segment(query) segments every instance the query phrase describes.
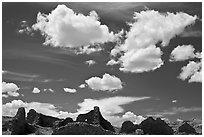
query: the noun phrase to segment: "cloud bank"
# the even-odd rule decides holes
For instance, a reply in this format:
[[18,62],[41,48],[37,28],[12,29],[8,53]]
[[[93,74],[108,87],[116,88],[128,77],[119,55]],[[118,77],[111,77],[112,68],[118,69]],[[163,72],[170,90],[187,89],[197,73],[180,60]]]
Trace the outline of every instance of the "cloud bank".
[[174,13],[166,12],[168,13],[159,13],[158,11],[150,10],[146,10],[148,11],[135,12],[134,17],[135,22],[129,23],[130,29],[127,33],[126,38],[124,44],[117,46],[111,51],[111,55],[115,57],[119,53],[123,52],[121,56],[117,59],[121,65],[120,70],[126,72],[138,73],[152,71],[162,66],[163,62],[161,58],[162,52],[160,47],[164,47],[168,45],[170,40],[184,31],[186,27],[195,23],[197,16],[192,16],[182,12]]

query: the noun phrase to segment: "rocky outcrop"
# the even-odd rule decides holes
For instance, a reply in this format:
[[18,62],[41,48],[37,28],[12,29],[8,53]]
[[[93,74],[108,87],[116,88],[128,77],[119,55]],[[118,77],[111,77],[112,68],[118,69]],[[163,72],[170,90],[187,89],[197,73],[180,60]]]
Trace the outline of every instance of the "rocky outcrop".
[[78,115],[77,119],[75,120],[78,122],[85,122],[89,124],[92,124],[99,125],[103,128],[107,130],[109,130],[113,132],[114,132],[114,129],[110,122],[109,122],[105,119],[103,117],[100,112],[99,107],[94,107],[94,110],[92,110],[89,112],[85,114],[82,114]]
[[126,121],[124,122],[123,122],[120,132],[120,133],[124,133],[129,134],[134,133],[136,130],[137,126],[136,126],[130,121]]
[[139,126],[140,126],[140,127],[144,132],[144,134],[157,135],[172,135],[173,133],[173,129],[164,122],[166,121],[164,121],[159,118],[158,117],[155,121],[152,117],[148,117],[147,119],[141,122]]
[[43,127],[52,127],[54,126],[54,122],[56,121],[60,121],[61,119],[55,117],[44,115],[40,113],[37,113],[34,109],[30,109],[27,115],[27,122],[30,124],[35,125],[39,125]]
[[68,118],[65,119],[60,121],[55,121],[54,126],[54,128],[56,128],[64,126],[69,123],[72,122],[74,122],[73,119],[68,117]]
[[142,129],[136,129],[135,134],[138,135],[143,135],[144,133]]
[[178,132],[189,134],[196,134],[196,130],[189,124],[186,122],[183,124],[178,128]]
[[114,135],[116,134],[108,130],[103,129],[100,125],[93,124],[89,124],[85,122],[74,122],[70,123],[66,124],[67,125],[60,128],[58,128],[53,131],[53,135]]
[[11,117],[6,116],[2,116],[2,131],[10,131],[10,130],[12,127],[12,122],[13,118]]
[[19,108],[17,113],[13,119],[12,122],[11,134],[14,135],[23,135],[33,133],[35,132],[35,127],[31,125],[26,122],[25,113],[25,108],[21,107],[22,108]]

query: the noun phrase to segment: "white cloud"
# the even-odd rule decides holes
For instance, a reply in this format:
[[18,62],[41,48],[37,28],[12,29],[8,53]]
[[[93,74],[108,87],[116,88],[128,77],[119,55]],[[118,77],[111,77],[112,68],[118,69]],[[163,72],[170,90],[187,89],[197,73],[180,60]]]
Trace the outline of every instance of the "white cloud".
[[32,93],[36,93],[34,94],[40,93],[40,90],[36,87],[34,87]]
[[130,121],[134,123],[135,124],[140,124],[143,120],[147,119],[146,118],[140,115],[137,115],[132,112],[129,111],[125,113],[121,116],[107,116],[107,120],[108,118],[109,122],[110,120],[112,125],[117,127],[121,127],[123,122],[126,121]]
[[160,48],[159,48],[155,46],[149,46],[149,47],[141,49],[137,51],[130,51],[125,53],[120,59],[123,63],[120,69],[122,71],[127,72],[131,72],[140,73],[146,71],[154,70],[160,67],[163,65],[163,61],[161,59],[162,52],[161,52]]
[[202,82],[202,59],[200,62],[190,61],[189,62],[186,66],[182,67],[180,75],[178,77],[179,79],[184,80],[188,79],[188,82]]
[[14,96],[15,97],[19,96],[19,93],[17,92],[20,88],[15,84],[14,83],[10,83],[2,82],[2,92],[3,96],[2,94],[3,97]]
[[2,94],[2,97],[6,98],[10,97],[6,94]]
[[73,11],[73,10],[69,8],[64,5],[58,5],[52,12],[47,15],[39,12],[37,16],[37,23],[33,25],[33,29],[36,30],[40,30],[41,34],[46,37],[44,44],[49,45],[56,47],[81,48],[79,47],[85,46],[102,43],[115,41],[116,39],[113,33],[109,31],[108,27],[106,25],[102,25],[96,12],[95,11],[91,11],[89,15],[86,16],[82,14],[78,13],[78,14]]
[[172,100],[172,103],[177,103],[177,100]]
[[124,112],[124,109],[120,106],[127,104],[137,101],[144,100],[144,99],[148,99],[151,97],[126,97],[120,96],[117,96],[113,97],[98,99],[93,99],[87,98],[89,99],[83,99],[85,100],[77,105],[81,108],[77,110],[80,113],[84,113],[89,111],[93,109],[94,106],[96,106],[100,107],[100,110],[102,114],[107,115],[113,115]]
[[186,30],[179,36],[184,37],[202,37],[202,31],[200,30]]
[[2,105],[2,115],[5,116],[15,116],[16,112],[17,112],[18,108],[23,107],[25,107],[26,110],[26,114],[30,109],[35,109],[38,113],[42,113],[42,114],[51,116],[56,117],[63,118],[70,117],[74,118],[78,115],[74,113],[65,112],[63,111],[59,111],[57,107],[52,104],[48,103],[33,102],[27,103],[28,102],[24,102],[21,100],[14,100],[10,102]]
[[131,29],[127,33],[125,42],[118,47],[117,45],[111,52],[114,57],[119,52],[125,52],[119,57],[119,61],[121,65],[120,70],[122,71],[129,72],[138,73],[155,70],[163,65],[163,62],[161,58],[162,52],[160,48],[155,46],[160,42],[162,43],[157,46],[163,46],[163,47],[168,45],[170,40],[184,31],[186,27],[195,23],[197,16],[192,16],[182,12],[176,13],[169,13],[171,12],[163,13],[159,13],[158,11],[150,10],[145,10],[147,11],[135,12],[134,16],[135,22],[129,24]]
[[2,70],[2,74],[6,74],[8,71],[6,71]]
[[181,113],[192,112],[202,111],[202,108],[200,107],[188,107],[190,108],[184,107],[173,107],[167,110],[162,111],[164,112],[159,112],[160,115],[173,115]]
[[31,29],[30,26],[29,26],[27,21],[23,20],[25,21],[21,21],[20,24],[20,29],[16,32],[20,34],[25,34],[33,36],[34,35],[32,27]]
[[74,93],[78,92],[77,91],[76,89],[68,88],[63,88],[65,92]]
[[85,79],[85,83],[93,90],[98,91],[110,91],[108,92],[116,91],[122,89],[122,83],[120,79],[115,76],[105,73],[102,78],[96,77],[91,77],[90,79],[86,80]]
[[48,89],[44,89],[44,91],[49,91],[53,93],[56,92],[52,89],[50,88]]
[[95,64],[96,62],[93,60],[92,60],[85,61],[85,64],[88,64],[90,66]]
[[78,87],[80,88],[84,88],[88,85],[85,84],[82,84]]
[[180,46],[180,45],[175,48],[174,49],[171,53],[170,57],[170,61],[183,61],[193,58],[194,58],[200,53],[195,54],[194,52],[195,50],[193,46],[194,45],[182,45]]
[[113,60],[115,59],[110,59],[112,60],[108,61],[106,65],[114,65],[119,63],[120,62]]

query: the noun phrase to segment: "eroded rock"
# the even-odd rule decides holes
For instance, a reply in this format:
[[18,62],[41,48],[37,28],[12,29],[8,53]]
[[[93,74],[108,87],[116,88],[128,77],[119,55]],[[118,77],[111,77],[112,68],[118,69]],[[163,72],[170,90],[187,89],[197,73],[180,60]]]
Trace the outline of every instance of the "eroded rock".
[[173,130],[170,126],[169,127],[167,123],[159,118],[158,117],[155,121],[152,117],[148,117],[147,119],[141,122],[139,126],[140,126],[140,127],[144,132],[144,134],[157,135],[171,135],[173,134]]
[[183,132],[187,134],[196,134],[196,130],[189,124],[186,122],[185,123],[181,125],[178,129],[179,130],[177,131],[182,133]]
[[66,124],[67,125],[60,128],[58,128],[53,131],[53,135],[114,135],[116,134],[108,130],[103,129],[100,125],[93,124],[89,124],[85,122],[74,122],[70,123]]
[[54,126],[54,122],[56,121],[60,121],[61,119],[55,117],[44,115],[40,113],[37,113],[35,110],[31,109],[30,109],[27,115],[27,122],[33,125],[39,125],[43,127],[52,127]]
[[77,119],[75,120],[78,122],[85,122],[89,124],[92,124],[99,125],[105,129],[114,132],[114,129],[110,122],[109,122],[105,119],[103,117],[100,112],[100,111],[99,107],[96,107],[95,105],[94,110],[92,110],[89,112],[85,114],[82,114],[78,115]]

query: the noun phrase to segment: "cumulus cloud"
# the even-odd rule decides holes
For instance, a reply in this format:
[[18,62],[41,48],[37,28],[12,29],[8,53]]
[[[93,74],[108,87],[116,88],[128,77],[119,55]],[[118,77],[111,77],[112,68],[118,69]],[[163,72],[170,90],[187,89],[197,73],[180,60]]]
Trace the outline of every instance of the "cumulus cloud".
[[87,98],[89,99],[83,99],[85,100],[77,105],[81,108],[77,110],[77,111],[81,113],[85,113],[93,109],[94,106],[96,106],[100,107],[100,110],[102,114],[107,115],[112,115],[124,112],[124,108],[123,110],[122,105],[128,104],[133,102],[143,100],[151,98],[149,97],[126,97],[120,96],[116,96],[114,97],[105,98],[99,99],[93,99]]
[[85,84],[82,84],[78,87],[80,88],[84,88],[88,85]]
[[105,73],[102,78],[98,77],[92,77],[87,80],[85,80],[85,82],[92,90],[99,91],[110,91],[108,92],[116,91],[122,89],[122,84],[121,80],[117,77],[116,76]]
[[166,12],[168,13],[159,13],[158,11],[150,10],[145,10],[147,11],[135,12],[134,17],[135,22],[129,23],[130,29],[126,34],[126,38],[124,44],[117,46],[111,52],[112,55],[115,56],[120,52],[124,52],[118,59],[121,65],[120,70],[122,71],[136,73],[151,71],[161,67],[163,63],[161,56],[163,54],[160,48],[168,45],[170,40],[176,36],[181,34],[187,26],[194,24],[198,16],[192,16],[182,12],[174,13]]
[[16,32],[20,34],[25,34],[29,35],[34,36],[33,30],[29,25],[27,21],[24,20],[20,22],[20,27],[18,31]]
[[182,45],[180,46],[180,45],[175,48],[174,49],[171,53],[170,57],[170,61],[183,61],[194,58],[198,56],[199,56],[200,53],[196,52],[198,53],[194,53],[195,49],[194,49],[193,45]]
[[71,113],[63,111],[59,111],[57,107],[52,104],[48,103],[32,102],[28,103],[21,100],[14,100],[10,102],[2,105],[2,115],[5,116],[13,116],[11,117],[15,116],[16,112],[17,112],[18,108],[23,107],[25,107],[26,111],[26,113],[31,109],[35,109],[38,113],[42,113],[42,114],[51,116],[56,117],[63,118],[70,117],[74,118],[78,115],[74,113]]
[[182,80],[186,80],[187,78],[188,82],[192,83],[190,82],[202,82],[202,59],[200,62],[190,61],[189,62],[186,66],[182,67],[180,75],[177,77]]
[[40,90],[36,87],[34,87],[32,93],[36,94],[40,93]]
[[95,64],[96,62],[93,60],[92,60],[85,61],[85,64],[88,64],[90,66]]
[[115,59],[110,59],[112,60],[108,61],[106,65],[114,65],[119,63],[120,62],[113,60]]
[[123,122],[126,121],[130,121],[134,123],[135,124],[140,124],[143,120],[147,119],[146,118],[140,115],[137,115],[132,112],[128,111],[129,112],[125,112],[122,116],[107,116],[107,120],[108,118],[109,122],[110,120],[112,125],[117,127],[121,127]]
[[89,15],[86,16],[80,13],[76,13],[71,9],[67,7],[64,5],[58,5],[52,12],[48,14],[44,14],[39,12],[37,16],[37,23],[32,26],[34,30],[39,30],[44,37],[45,37],[45,41],[44,44],[46,45],[50,45],[54,47],[61,47],[76,48],[80,48],[84,46],[87,47],[90,45],[98,44],[115,41],[116,39],[113,33],[109,31],[109,29],[106,25],[102,25],[96,12],[95,11],[91,11]]
[[172,100],[172,103],[177,103],[177,100]]
[[2,97],[8,98],[6,97],[11,96],[17,97],[18,95],[19,97],[19,93],[17,92],[20,88],[15,84],[14,83],[10,83],[2,82]]
[[68,88],[63,88],[65,92],[72,93],[76,93],[78,91],[76,89]]

